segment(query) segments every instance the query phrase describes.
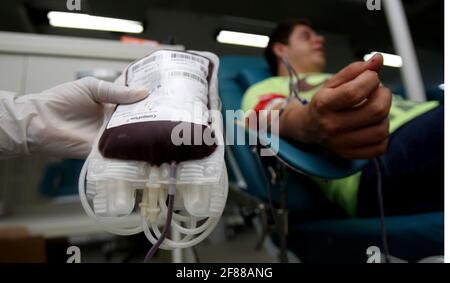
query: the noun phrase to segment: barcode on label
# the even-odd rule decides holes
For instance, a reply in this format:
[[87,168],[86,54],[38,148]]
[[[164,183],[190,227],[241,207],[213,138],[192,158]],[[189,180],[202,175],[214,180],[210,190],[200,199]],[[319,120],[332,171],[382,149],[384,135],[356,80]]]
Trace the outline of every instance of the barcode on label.
[[208,70],[202,66],[200,66],[201,71],[203,72],[206,77],[208,74]]
[[184,59],[193,61],[198,62],[198,63],[207,65],[209,61],[201,57],[193,55],[178,53],[172,53],[171,56],[172,59]]
[[149,56],[151,57],[147,58],[133,66],[133,67],[130,69],[134,72],[138,69],[144,65],[151,63],[157,60],[160,56]]
[[206,87],[207,87],[207,82],[203,79],[195,74],[194,74],[187,72],[177,71],[173,71],[175,72],[171,72],[170,75],[172,77],[176,77],[180,76],[194,80],[198,82],[199,82]]

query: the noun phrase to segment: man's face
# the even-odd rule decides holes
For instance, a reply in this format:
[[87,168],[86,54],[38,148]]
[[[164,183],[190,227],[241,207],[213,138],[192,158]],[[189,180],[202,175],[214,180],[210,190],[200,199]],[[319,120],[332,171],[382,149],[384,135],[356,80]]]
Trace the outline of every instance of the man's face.
[[318,72],[323,71],[326,62],[324,52],[324,40],[323,36],[319,35],[311,28],[305,25],[297,25],[294,29],[289,38],[288,45],[285,46],[284,51],[284,55],[290,64],[306,72]]

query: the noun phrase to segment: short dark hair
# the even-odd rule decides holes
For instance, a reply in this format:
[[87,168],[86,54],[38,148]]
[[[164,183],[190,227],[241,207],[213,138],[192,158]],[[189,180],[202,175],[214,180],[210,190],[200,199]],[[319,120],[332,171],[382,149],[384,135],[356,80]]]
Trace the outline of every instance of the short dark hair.
[[265,50],[264,54],[268,64],[270,70],[273,75],[277,75],[278,71],[278,62],[277,57],[273,50],[273,46],[277,43],[288,44],[289,38],[293,31],[296,26],[301,25],[311,26],[310,22],[305,19],[289,19],[279,23],[271,33],[270,38],[268,45]]

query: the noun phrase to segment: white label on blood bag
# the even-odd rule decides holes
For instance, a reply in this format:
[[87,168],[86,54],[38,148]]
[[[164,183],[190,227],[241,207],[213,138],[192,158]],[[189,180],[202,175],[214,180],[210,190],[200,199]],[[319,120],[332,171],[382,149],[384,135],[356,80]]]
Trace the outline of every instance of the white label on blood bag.
[[112,116],[107,126],[107,129],[127,124],[133,123],[153,121],[179,121],[208,125],[208,84],[209,60],[205,58],[191,53],[176,51],[161,50],[157,51],[129,67],[127,75],[127,85],[132,88],[144,86],[150,90],[150,95],[146,98],[136,103],[118,106]]

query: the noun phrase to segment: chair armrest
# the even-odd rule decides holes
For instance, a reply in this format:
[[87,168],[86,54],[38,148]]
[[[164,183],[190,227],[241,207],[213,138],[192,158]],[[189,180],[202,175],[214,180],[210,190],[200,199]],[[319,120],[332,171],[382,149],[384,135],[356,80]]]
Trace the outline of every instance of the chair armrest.
[[236,123],[237,131],[246,131],[246,141],[258,138],[263,145],[267,145],[265,148],[273,153],[279,160],[292,169],[308,175],[325,179],[337,179],[349,176],[361,170],[367,164],[368,160],[348,160],[337,157],[321,147],[306,145],[289,141],[274,134],[270,135],[263,133],[258,134],[255,130],[248,129]]

